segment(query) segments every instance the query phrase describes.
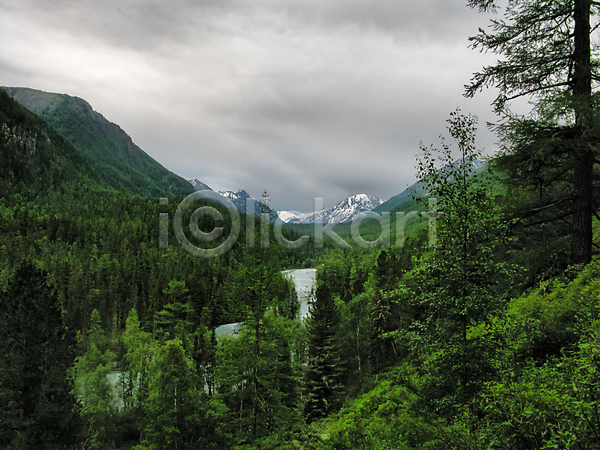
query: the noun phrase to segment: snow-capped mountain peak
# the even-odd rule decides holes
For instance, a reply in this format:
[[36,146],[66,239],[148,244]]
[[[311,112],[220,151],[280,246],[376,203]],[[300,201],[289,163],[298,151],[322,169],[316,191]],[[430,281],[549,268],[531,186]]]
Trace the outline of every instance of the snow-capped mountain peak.
[[297,212],[299,211],[277,211],[278,218],[283,222],[286,223],[298,223],[302,221],[307,215],[308,214]]
[[238,190],[234,191],[219,191],[219,194],[233,201],[234,200],[241,199],[245,199],[250,197],[248,193],[244,190]]
[[282,211],[278,212],[279,218],[283,221],[289,223],[313,223],[318,219],[322,219],[322,223],[328,223],[335,222],[339,223],[351,221],[365,211],[369,211],[384,203],[381,199],[364,194],[356,194],[344,200],[333,207],[328,209],[306,214],[298,213],[295,211]]
[[329,210],[324,218],[327,217],[327,222],[347,222],[351,221],[361,213],[372,210],[384,202],[381,199],[364,194],[357,194],[348,198]]
[[[244,190],[238,190],[234,191],[219,191],[219,194],[224,197],[231,201],[238,210],[242,212],[246,212],[246,199],[251,198],[248,193]],[[258,208],[258,203],[256,200],[252,199],[255,203],[255,211],[258,211],[257,206]]]
[[192,186],[193,186],[196,191],[207,190],[212,190],[209,186],[197,179],[192,179],[194,180],[188,180]]

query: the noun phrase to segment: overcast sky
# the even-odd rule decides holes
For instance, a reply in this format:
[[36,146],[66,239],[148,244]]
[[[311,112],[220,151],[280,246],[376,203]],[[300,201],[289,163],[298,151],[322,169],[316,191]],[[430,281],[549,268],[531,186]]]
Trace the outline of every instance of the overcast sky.
[[103,0],[0,0],[0,85],[28,87],[82,97],[109,120],[121,126],[142,149],[168,169],[187,179],[197,178],[217,190],[244,189],[256,199],[267,188],[273,208],[311,212],[313,197],[323,197],[326,209],[355,193],[366,193],[386,200],[415,182],[415,163],[420,143],[437,144],[450,112],[458,107],[479,117],[478,146],[490,153],[496,149],[496,139],[484,124],[495,119],[490,104],[496,94],[492,89],[472,99],[463,98],[463,87],[474,73],[497,58],[469,49],[468,37],[489,24],[490,16],[468,8],[465,0]]

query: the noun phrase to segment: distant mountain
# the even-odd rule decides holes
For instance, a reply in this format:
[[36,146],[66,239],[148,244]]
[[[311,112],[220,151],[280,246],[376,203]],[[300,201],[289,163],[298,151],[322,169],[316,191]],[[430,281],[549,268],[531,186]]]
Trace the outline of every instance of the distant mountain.
[[27,88],[3,87],[5,91],[19,103],[45,120],[72,144],[100,181],[105,184],[123,192],[147,196],[162,196],[185,195],[195,191],[189,182],[167,170],[138,147],[122,129],[99,114],[84,100],[64,94],[49,93]]
[[298,223],[303,220],[302,219],[308,215],[308,214],[301,213],[297,211],[277,211],[278,218],[283,222],[286,223]]
[[241,212],[246,212],[246,199],[251,199],[254,205],[255,214],[260,214],[260,202],[250,197],[248,193],[244,190],[238,190],[236,191],[219,191],[219,194],[231,201],[237,209]]
[[418,197],[424,195],[426,192],[421,183],[417,182],[409,187],[399,194],[392,197],[380,205],[373,209],[373,211],[379,214],[383,212],[387,212],[391,211],[396,208],[400,205],[404,203],[412,201],[412,196],[414,192]]
[[332,221],[342,223],[351,221],[363,212],[372,210],[376,207],[383,203],[382,199],[364,194],[358,194],[348,198],[329,210],[327,210],[324,216],[324,223],[326,218],[328,223]]
[[[236,209],[241,212],[246,214],[246,200],[250,199],[254,207],[254,214],[259,215],[261,211],[261,202],[253,198],[244,190],[237,190],[235,191],[219,191],[218,194],[232,202]],[[196,191],[207,190],[212,190],[209,186],[198,180],[194,179],[189,181]],[[271,220],[274,220],[275,213],[273,210],[271,214],[272,215]]]
[[[428,194],[427,193],[421,182],[416,182],[399,194],[391,198],[375,208],[374,207],[374,212],[380,214],[383,212],[388,212],[393,210],[404,203],[411,202],[414,193],[418,197]],[[479,173],[483,171],[486,165],[485,161],[476,160],[473,164],[475,173]],[[456,165],[459,161],[456,161],[452,164]]]
[[483,171],[484,170],[486,166],[486,162],[484,161],[479,160],[475,160],[473,164],[474,165],[475,173],[479,173]]
[[316,219],[321,218],[323,223],[337,222],[338,223],[349,222],[356,218],[360,213],[371,210],[383,203],[381,199],[364,194],[356,194],[342,201],[332,208],[314,213],[303,214],[292,211],[278,211],[279,219],[287,223],[314,223]]
[[209,186],[197,179],[192,179],[194,180],[189,180],[189,182],[193,187],[196,191],[207,190],[212,190]]

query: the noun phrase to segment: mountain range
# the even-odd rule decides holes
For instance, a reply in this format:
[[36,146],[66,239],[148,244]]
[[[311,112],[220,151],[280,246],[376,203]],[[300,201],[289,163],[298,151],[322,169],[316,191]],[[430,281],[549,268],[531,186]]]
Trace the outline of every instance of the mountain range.
[[250,199],[252,203],[254,208],[255,214],[259,214],[261,210],[260,208],[261,206],[260,201],[253,198],[244,190],[237,190],[235,191],[219,191],[219,194],[231,201],[239,211],[246,213],[246,205],[247,199]]
[[[5,87],[0,89],[0,113],[4,124],[0,136],[6,150],[0,157],[0,185],[13,190],[19,185],[18,192],[38,191],[67,182],[113,189],[121,192],[151,197],[185,195],[198,190],[212,189],[198,179],[187,181],[166,169],[137,146],[119,126],[109,121],[96,111],[85,100],[65,94],[52,93],[26,88]],[[324,223],[336,222],[341,223],[350,222],[363,212],[372,210],[379,213],[396,210],[405,204],[407,208],[412,199],[412,193],[427,194],[419,182],[386,201],[364,194],[357,194],[347,198],[331,208],[314,213],[302,213],[295,211],[277,211],[277,216],[281,221],[291,224],[310,224],[320,219]],[[246,212],[246,200],[251,198],[256,214],[260,211],[260,201],[252,198],[244,189],[233,191],[219,191],[221,195],[231,201],[239,211]],[[475,171],[480,172],[486,164],[478,160]]]
[[339,223],[350,222],[363,212],[372,210],[383,203],[382,199],[364,194],[355,194],[340,202],[336,205],[328,209],[305,214],[293,211],[278,211],[278,216],[283,222],[292,224],[303,223],[309,224],[314,223],[319,220],[323,223],[329,223],[334,222]]
[[[362,213],[366,211],[373,211],[379,214],[385,212],[398,211],[413,204],[413,196],[423,196],[428,194],[421,182],[417,182],[386,201],[366,194],[356,194],[347,198],[331,208],[317,212],[307,213],[286,210],[276,211],[278,217],[282,222],[290,224],[313,224],[318,218],[323,223],[346,223],[351,222]],[[246,199],[251,198],[245,190],[221,191],[219,193],[233,202],[237,209],[242,212],[246,212]],[[197,190],[210,189],[207,185],[197,179],[189,181]],[[477,160],[474,163],[474,173],[480,173],[485,167],[485,162]],[[255,203],[255,210],[258,214],[260,205],[259,201],[252,199]]]
[[[302,213],[294,211],[276,211],[277,216],[283,223],[297,224],[302,223],[307,224],[314,223],[316,219],[322,219],[323,223],[335,222],[339,223],[350,222],[361,213],[370,210],[383,203],[381,199],[363,194],[356,194],[344,200],[333,207],[316,213]],[[219,191],[219,194],[231,201],[240,212],[246,212],[246,203],[247,199],[251,199],[254,203],[254,210],[257,215],[259,213],[261,205],[260,201],[254,199],[244,190],[237,190],[235,191]],[[189,180],[193,187],[198,191],[207,189],[212,190],[209,186],[197,179]]]
[[[246,214],[246,204],[247,198],[251,200],[253,204],[255,214],[260,214],[261,208],[261,202],[251,197],[244,189],[240,190],[230,191],[217,191],[221,196],[231,201],[237,210]],[[189,180],[189,181],[196,191],[207,190],[212,190],[209,186],[197,179]]]
[[196,191],[207,190],[212,190],[209,186],[197,179],[192,179],[194,180],[189,180],[189,182]]

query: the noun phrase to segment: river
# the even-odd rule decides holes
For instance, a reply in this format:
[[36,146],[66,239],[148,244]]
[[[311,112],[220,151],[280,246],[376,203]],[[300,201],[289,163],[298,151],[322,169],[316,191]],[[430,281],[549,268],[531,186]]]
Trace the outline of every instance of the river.
[[283,274],[290,277],[294,281],[298,298],[301,304],[300,313],[300,318],[303,322],[308,314],[310,296],[315,283],[316,269],[295,269],[283,271]]
[[[294,269],[290,270],[286,270],[282,272],[285,276],[290,278],[294,281],[298,298],[300,302],[300,311],[299,315],[302,322],[307,317],[308,313],[310,296],[315,283],[316,269]],[[229,323],[217,327],[215,331],[217,335],[237,335],[240,327],[240,323]]]
[[[299,316],[302,321],[307,317],[308,313],[310,297],[315,281],[316,273],[316,269],[294,269],[281,272],[287,277],[290,277],[295,283],[296,290],[301,306]],[[118,388],[120,384],[120,373],[116,372],[107,375],[110,382],[116,388],[112,393],[112,403],[121,411],[123,407],[123,401],[120,395],[120,391]],[[240,323],[229,323],[217,327],[215,331],[217,335],[236,335],[239,333]]]

